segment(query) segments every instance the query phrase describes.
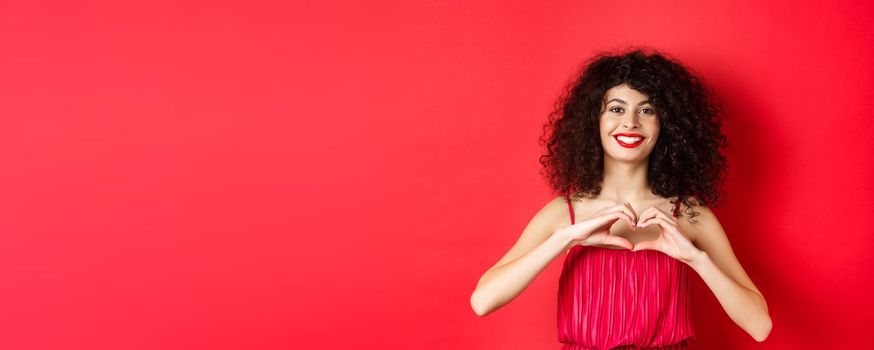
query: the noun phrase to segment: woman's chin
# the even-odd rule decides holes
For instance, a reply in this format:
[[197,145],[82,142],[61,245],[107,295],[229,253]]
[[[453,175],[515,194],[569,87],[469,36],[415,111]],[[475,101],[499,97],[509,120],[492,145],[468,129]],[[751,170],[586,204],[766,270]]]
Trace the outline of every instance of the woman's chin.
[[614,161],[625,163],[647,163],[649,154],[629,154],[629,152],[622,154],[618,154],[608,155],[607,158]]

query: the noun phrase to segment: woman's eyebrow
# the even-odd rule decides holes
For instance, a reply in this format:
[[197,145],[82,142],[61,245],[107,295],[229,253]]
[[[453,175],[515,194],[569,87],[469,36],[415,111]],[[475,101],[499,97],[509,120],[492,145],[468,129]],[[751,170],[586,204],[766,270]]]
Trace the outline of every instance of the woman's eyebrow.
[[[614,98],[606,102],[607,103],[614,101],[616,101],[622,104],[627,104],[627,102],[621,99],[617,98]],[[650,103],[651,103],[650,100],[644,100],[640,102],[639,101],[638,106],[645,104]]]

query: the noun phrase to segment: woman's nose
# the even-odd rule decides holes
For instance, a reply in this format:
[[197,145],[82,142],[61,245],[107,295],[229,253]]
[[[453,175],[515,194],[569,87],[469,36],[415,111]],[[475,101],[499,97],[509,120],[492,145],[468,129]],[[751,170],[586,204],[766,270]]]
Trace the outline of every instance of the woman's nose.
[[637,118],[633,116],[629,117],[625,117],[622,121],[622,125],[626,128],[633,128],[639,126],[639,124]]

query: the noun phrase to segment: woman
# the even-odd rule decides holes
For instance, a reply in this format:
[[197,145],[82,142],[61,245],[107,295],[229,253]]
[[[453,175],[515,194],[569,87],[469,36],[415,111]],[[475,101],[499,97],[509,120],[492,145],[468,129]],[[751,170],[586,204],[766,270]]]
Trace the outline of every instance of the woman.
[[720,129],[719,110],[708,88],[683,65],[657,52],[638,49],[621,55],[597,54],[569,86],[546,125],[541,141],[547,152],[540,159],[554,192],[560,194],[544,206],[531,220],[512,249],[482,276],[470,300],[476,315],[485,316],[514,299],[557,256],[565,257],[558,292],[558,332],[564,349],[661,348],[673,349],[686,348],[694,339],[688,304],[688,278],[690,270],[698,274],[712,291],[730,318],[757,341],[765,341],[772,327],[765,299],[740,265],[717,218],[707,205],[716,205],[726,163],[721,151],[728,144]]

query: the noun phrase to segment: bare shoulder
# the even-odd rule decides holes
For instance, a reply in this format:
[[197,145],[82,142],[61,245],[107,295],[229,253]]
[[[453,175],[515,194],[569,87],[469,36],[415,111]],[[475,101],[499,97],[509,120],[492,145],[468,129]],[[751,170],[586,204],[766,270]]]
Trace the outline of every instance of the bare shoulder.
[[548,238],[561,227],[570,226],[568,204],[564,197],[560,196],[552,199],[547,202],[534,214],[520,234],[515,243],[505,255],[496,263],[490,269],[490,270],[512,261],[532,250]]
[[[715,232],[723,232],[721,225],[716,215],[707,205],[703,205],[696,197],[690,197],[691,207],[681,203],[679,222],[680,228],[687,234],[693,243],[702,237],[700,235]],[[690,216],[689,212],[695,212]]]
[[529,221],[527,227],[523,230],[522,235],[529,234],[537,234],[537,232],[548,235],[559,229],[570,225],[570,217],[568,203],[565,197],[561,196],[557,196],[546,202],[543,206]]

